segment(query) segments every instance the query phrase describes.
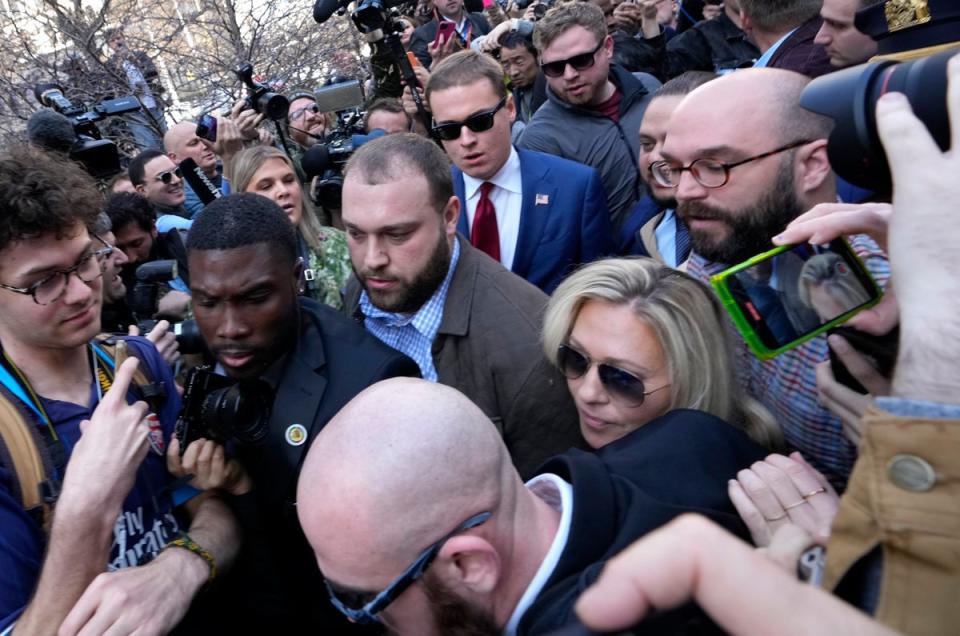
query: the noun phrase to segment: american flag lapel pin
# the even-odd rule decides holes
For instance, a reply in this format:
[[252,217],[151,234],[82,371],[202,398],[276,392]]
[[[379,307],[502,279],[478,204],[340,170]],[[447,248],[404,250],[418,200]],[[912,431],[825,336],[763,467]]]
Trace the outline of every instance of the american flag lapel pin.
[[537,193],[535,199],[535,205],[549,205],[549,194],[543,194]]

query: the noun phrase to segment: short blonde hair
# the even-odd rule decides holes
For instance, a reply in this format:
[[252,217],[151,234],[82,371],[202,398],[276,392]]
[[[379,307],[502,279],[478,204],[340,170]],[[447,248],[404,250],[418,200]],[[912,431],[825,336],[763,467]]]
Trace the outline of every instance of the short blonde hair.
[[[228,177],[233,191],[238,192],[245,192],[257,171],[270,159],[280,159],[297,175],[296,170],[292,160],[282,151],[275,147],[266,145],[257,145],[240,151],[235,157],[231,169],[231,173]],[[320,251],[321,247],[319,239],[323,224],[305,189],[301,186],[301,200],[302,210],[300,226],[297,230],[310,247],[315,250]]]
[[671,397],[670,410],[683,408],[700,410],[725,420],[742,429],[754,440],[770,449],[782,446],[782,435],[771,414],[757,401],[743,393],[737,382],[733,361],[732,343],[722,306],[709,288],[686,273],[668,267],[651,258],[614,258],[594,262],[583,267],[564,280],[551,296],[546,312],[543,330],[543,345],[546,356],[556,366],[559,346],[567,342],[580,310],[588,300],[598,300],[630,307],[638,318],[653,330],[661,345],[668,363]]

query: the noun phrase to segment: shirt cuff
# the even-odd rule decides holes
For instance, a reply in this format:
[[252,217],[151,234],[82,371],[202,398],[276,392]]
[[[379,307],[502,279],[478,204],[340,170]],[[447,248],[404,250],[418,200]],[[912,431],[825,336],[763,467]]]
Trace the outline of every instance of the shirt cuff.
[[876,397],[875,402],[877,407],[895,416],[906,417],[938,418],[947,419],[960,419],[960,406],[937,402],[894,397]]

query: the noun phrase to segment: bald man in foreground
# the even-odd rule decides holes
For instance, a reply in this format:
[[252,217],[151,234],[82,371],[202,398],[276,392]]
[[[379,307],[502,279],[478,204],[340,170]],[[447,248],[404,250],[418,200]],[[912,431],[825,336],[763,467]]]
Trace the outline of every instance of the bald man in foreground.
[[[356,622],[380,621],[394,633],[418,636],[457,634],[540,634],[574,622],[573,605],[580,591],[597,577],[605,561],[646,533],[693,508],[743,537],[745,531],[726,497],[726,480],[764,454],[763,450],[730,425],[698,411],[675,410],[594,453],[572,450],[549,460],[526,485],[520,480],[499,432],[481,410],[453,388],[421,380],[395,379],[378,383],[361,393],[328,423],[310,449],[298,483],[298,515],[337,608]],[[711,627],[697,607],[686,606],[644,623],[644,633],[675,633],[682,629]]]

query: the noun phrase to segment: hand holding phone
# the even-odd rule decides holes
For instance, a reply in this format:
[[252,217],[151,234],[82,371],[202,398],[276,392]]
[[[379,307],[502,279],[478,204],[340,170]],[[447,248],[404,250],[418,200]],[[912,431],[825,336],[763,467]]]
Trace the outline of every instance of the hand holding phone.
[[217,137],[217,121],[216,117],[208,113],[201,116],[201,117],[197,124],[195,134],[199,137],[215,143]]
[[783,246],[752,258],[712,277],[711,281],[737,328],[753,353],[765,360],[798,346],[853,317],[856,313],[879,302],[882,292],[844,239],[836,239],[826,246],[804,244]]

